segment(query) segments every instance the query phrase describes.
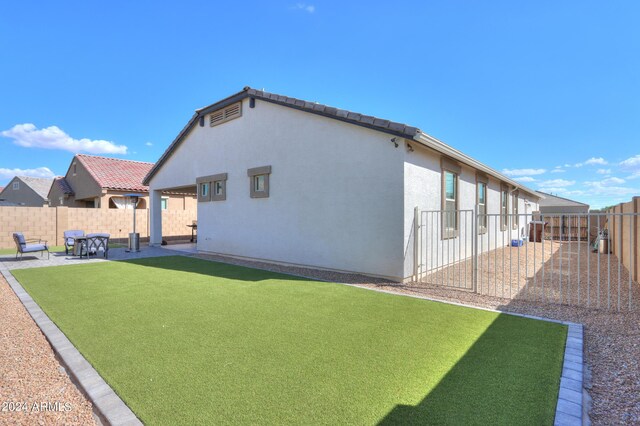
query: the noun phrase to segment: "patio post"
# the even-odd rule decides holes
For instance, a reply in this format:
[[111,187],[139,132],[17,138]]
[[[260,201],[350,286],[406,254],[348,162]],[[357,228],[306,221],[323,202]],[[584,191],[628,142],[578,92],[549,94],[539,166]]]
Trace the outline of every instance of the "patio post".
[[150,201],[149,205],[150,211],[150,239],[149,246],[159,246],[162,242],[162,207],[161,203],[162,197],[162,191],[158,190],[150,190]]

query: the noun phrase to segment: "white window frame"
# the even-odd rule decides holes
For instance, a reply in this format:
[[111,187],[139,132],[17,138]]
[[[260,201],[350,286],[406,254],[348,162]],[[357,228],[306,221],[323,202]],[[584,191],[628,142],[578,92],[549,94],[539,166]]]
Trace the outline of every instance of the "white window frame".
[[20,188],[20,182],[18,181],[14,181],[12,185],[12,189],[15,190],[19,190]]

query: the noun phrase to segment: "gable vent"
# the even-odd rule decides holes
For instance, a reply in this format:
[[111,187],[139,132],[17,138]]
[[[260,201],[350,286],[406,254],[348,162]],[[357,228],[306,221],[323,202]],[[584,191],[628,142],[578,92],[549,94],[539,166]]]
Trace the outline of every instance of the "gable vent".
[[242,116],[242,102],[238,102],[222,109],[216,111],[210,114],[210,127],[212,127],[223,123],[238,117]]

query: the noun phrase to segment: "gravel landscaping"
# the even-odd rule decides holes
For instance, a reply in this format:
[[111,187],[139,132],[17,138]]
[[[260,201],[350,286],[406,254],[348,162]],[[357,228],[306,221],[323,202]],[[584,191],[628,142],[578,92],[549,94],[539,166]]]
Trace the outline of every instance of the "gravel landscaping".
[[502,311],[526,314],[583,324],[585,328],[585,359],[587,370],[585,382],[592,400],[590,414],[593,425],[616,424],[640,424],[640,290],[638,284],[633,284],[631,297],[633,310],[619,312],[612,310],[562,305],[547,301],[533,301],[525,299],[511,299],[477,294],[472,292],[418,283],[402,284],[355,274],[350,274],[257,262],[214,255],[199,254],[197,257],[303,276],[323,280],[346,283],[372,289],[459,303]]
[[[593,253],[586,242],[546,241],[542,243],[529,242],[520,247],[503,247],[481,254],[478,258],[478,293],[490,296],[512,299],[540,300],[564,304],[598,307],[627,310],[629,305],[629,298],[634,286],[630,284],[628,271],[613,254],[609,255]],[[473,261],[467,260],[426,275],[416,286],[429,285],[445,285],[469,290],[473,288]]]
[[95,423],[92,410],[92,406],[75,386],[57,360],[50,345],[4,278],[0,274],[0,424],[22,425],[45,424],[86,425]]

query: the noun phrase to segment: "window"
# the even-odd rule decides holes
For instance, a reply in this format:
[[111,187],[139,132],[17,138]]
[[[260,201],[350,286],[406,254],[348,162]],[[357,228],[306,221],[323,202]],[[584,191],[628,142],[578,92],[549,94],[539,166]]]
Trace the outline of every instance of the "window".
[[73,176],[76,176],[77,172],[77,165],[74,161],[73,166]]
[[501,230],[504,231],[507,229],[508,225],[508,187],[505,185],[501,185],[501,212],[500,210],[501,217]]
[[226,200],[226,189],[227,173],[223,173],[211,176],[212,185],[212,189],[211,200],[214,201],[222,201]]
[[265,166],[249,169],[247,173],[250,178],[250,198],[268,198],[270,189],[269,180],[271,172],[271,166]]
[[59,205],[62,206],[64,205],[64,197],[59,197]]
[[487,224],[488,220],[486,215],[487,213],[487,188],[488,178],[484,175],[476,174],[477,186],[477,202],[478,224],[478,233],[487,233]]
[[208,177],[197,178],[198,192],[198,202],[207,202],[211,200],[210,192],[210,188],[211,182]]
[[512,217],[512,229],[517,230],[519,227],[518,204],[518,195],[519,195],[517,191],[515,191],[512,195],[512,210],[511,212],[513,216]]
[[218,110],[211,113],[209,118],[210,122],[210,127],[213,127],[231,120],[240,117],[242,114],[242,102],[238,102]]
[[227,173],[221,173],[221,174],[199,177],[196,181],[198,185],[198,202],[218,201],[226,200],[226,187]]
[[19,190],[19,181],[14,181],[12,185],[12,189],[15,190]]
[[161,209],[164,210],[168,210],[168,198],[161,198]]
[[443,212],[442,225],[442,232],[443,238],[453,238],[457,236],[458,226],[458,179],[461,172],[461,168],[459,164],[442,156],[441,160],[442,174],[442,208]]

